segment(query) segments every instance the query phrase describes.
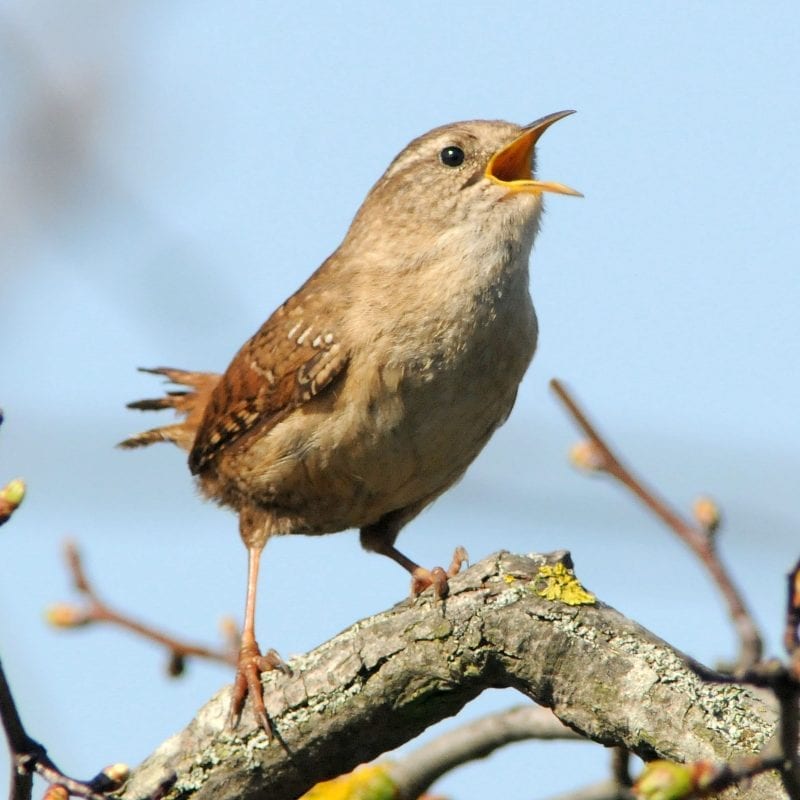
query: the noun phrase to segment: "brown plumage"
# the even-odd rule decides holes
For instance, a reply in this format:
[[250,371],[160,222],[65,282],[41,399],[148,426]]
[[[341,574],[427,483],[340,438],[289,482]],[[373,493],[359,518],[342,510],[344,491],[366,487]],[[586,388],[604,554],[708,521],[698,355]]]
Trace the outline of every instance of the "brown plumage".
[[467,122],[438,128],[412,142],[392,163],[366,198],[341,246],[245,343],[222,376],[168,369],[149,370],[190,389],[130,405],[143,410],[174,408],[185,420],[135,436],[122,443],[126,448],[170,440],[189,452],[189,466],[206,496],[239,512],[240,532],[250,555],[245,623],[231,713],[237,717],[249,692],[260,723],[269,730],[260,683],[260,670],[281,665],[276,656],[262,657],[255,639],[254,618],[258,562],[265,542],[276,533],[322,534],[358,527],[364,548],[390,556],[412,574],[415,593],[432,584],[440,595],[466,556],[459,548],[448,571],[423,569],[393,547],[400,528],[458,479],[512,409],[519,383],[536,349],[537,325],[528,290],[528,259],[542,209],[542,192],[578,194],[561,185],[532,178],[533,147],[543,131],[568,112],[560,112],[523,128],[504,122]]

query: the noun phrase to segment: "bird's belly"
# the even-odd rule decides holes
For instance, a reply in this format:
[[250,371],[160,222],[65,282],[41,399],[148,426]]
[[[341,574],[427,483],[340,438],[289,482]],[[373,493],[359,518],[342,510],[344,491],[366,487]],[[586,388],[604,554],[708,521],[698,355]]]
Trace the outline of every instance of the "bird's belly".
[[[310,442],[288,439],[289,446],[264,472],[249,472],[253,478],[246,491],[266,508],[274,508],[280,517],[291,520],[285,532],[324,533],[370,524],[390,511],[417,504],[428,498],[432,499],[454,483],[477,455],[496,427],[507,415],[513,400],[512,394],[483,403],[480,408],[458,407],[444,399],[428,406],[426,413],[402,415],[402,419],[390,427],[375,424],[369,419],[361,421],[361,437],[338,439],[323,433]],[[328,418],[324,424],[332,435],[340,420]],[[415,401],[413,393],[393,402],[398,406]]]
[[536,328],[531,308],[531,322],[504,347],[468,347],[444,363],[402,363],[377,368],[368,358],[351,362],[343,386],[297,409],[265,435],[243,442],[230,475],[240,486],[232,491],[276,513],[276,533],[325,533],[371,524],[390,511],[429,502],[458,480],[511,410],[520,381],[535,350]]

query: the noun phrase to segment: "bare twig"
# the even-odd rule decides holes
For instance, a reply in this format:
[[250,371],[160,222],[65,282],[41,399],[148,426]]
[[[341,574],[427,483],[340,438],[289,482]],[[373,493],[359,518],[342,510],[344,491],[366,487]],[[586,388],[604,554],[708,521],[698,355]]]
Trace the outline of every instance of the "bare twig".
[[798,720],[798,698],[800,698],[800,688],[795,680],[787,672],[786,679],[776,684],[773,688],[780,707],[779,724],[779,735],[781,755],[777,760],[785,790],[792,800],[800,800],[800,762],[797,755],[799,727]]
[[[781,764],[781,758],[767,758],[761,757],[744,758],[722,766],[716,775],[696,796],[701,798],[715,796],[723,790],[747,780],[765,772],[778,769]],[[795,800],[798,795],[789,793],[789,797]]]
[[[58,768],[48,755],[44,746],[27,734],[23,724],[1,662],[0,663],[0,720],[6,737],[11,763],[11,775],[9,793],[10,800],[30,800],[33,786],[33,775],[38,774],[51,785],[46,795],[53,798],[75,796],[95,800],[107,800],[107,793],[119,789],[128,778],[128,769],[123,765],[114,765],[103,770],[90,781],[82,781],[71,778]],[[10,483],[0,491],[0,523],[5,522],[24,497],[24,484],[19,480]],[[80,577],[86,591],[85,578]],[[0,425],[2,422],[2,412],[0,412]]]
[[630,754],[627,749],[620,747],[616,747],[612,749],[611,760],[611,765],[612,777],[619,789],[628,789],[634,784],[630,774]]
[[185,658],[198,657],[233,665],[237,662],[236,632],[230,630],[232,623],[226,623],[223,632],[227,646],[224,650],[211,648],[182,641],[153,627],[134,619],[125,613],[115,610],[100,598],[86,574],[78,549],[73,542],[65,542],[65,556],[75,589],[87,600],[86,607],[78,608],[65,604],[59,604],[48,609],[48,619],[54,626],[67,628],[78,627],[97,622],[111,623],[164,646],[170,655],[169,672],[172,676],[182,674]]
[[50,759],[43,745],[30,737],[25,730],[21,720],[2,666],[0,661],[0,720],[4,728],[9,748],[12,771],[9,800],[30,800],[32,789],[32,777],[35,772],[52,786],[60,786],[69,795],[95,800],[107,800],[107,792],[118,790],[127,779],[128,771],[124,765],[115,765],[102,771],[90,781],[81,781],[69,777]]
[[648,763],[633,787],[634,796],[643,800],[653,800],[671,798],[683,798],[697,800],[701,798],[718,797],[719,793],[735,785],[742,785],[761,774],[779,769],[781,765],[781,758],[763,753],[759,756],[748,756],[734,759],[727,763],[719,763],[707,760],[678,763],[659,760]]
[[549,800],[633,800],[634,796],[631,791],[620,787],[615,779],[610,778],[557,795],[549,798]]
[[499,748],[513,742],[531,739],[548,740],[556,739],[585,741],[587,740],[565,725],[548,709],[531,705],[514,708],[487,716],[448,732],[412,752],[400,761],[391,764],[388,771],[396,786],[398,800],[414,800],[422,795],[438,778],[455,768],[470,761],[486,757]]
[[7,740],[12,766],[11,784],[9,796],[11,800],[30,800],[32,788],[32,777],[30,772],[24,769],[19,769],[19,761],[21,754],[42,749],[40,745],[29,737],[24,729],[0,660],[0,716]]
[[551,387],[589,440],[592,452],[593,467],[612,476],[629,490],[684,541],[704,565],[719,589],[727,605],[729,614],[738,633],[740,642],[740,650],[736,666],[736,672],[748,669],[760,661],[763,649],[762,639],[757,626],[740,593],[716,552],[714,536],[710,535],[709,526],[693,524],[679,514],[663,499],[625,466],[593,425],[561,382],[553,378]]

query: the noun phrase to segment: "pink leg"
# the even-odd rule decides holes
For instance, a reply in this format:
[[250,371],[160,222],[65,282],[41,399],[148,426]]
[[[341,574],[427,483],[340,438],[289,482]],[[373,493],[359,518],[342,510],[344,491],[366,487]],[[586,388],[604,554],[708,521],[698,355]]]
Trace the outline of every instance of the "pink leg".
[[248,694],[252,701],[254,713],[259,723],[269,736],[272,732],[264,703],[261,673],[272,669],[289,670],[274,650],[269,650],[266,654],[262,655],[255,637],[255,607],[260,557],[264,545],[248,546],[248,573],[245,618],[241,641],[237,670],[234,684],[230,715],[230,723],[233,727],[240,718]]

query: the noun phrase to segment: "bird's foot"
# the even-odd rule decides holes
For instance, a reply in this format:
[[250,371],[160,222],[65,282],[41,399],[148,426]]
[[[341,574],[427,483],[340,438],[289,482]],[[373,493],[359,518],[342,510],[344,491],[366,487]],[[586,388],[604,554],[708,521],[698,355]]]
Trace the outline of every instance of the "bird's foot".
[[252,640],[248,642],[243,641],[240,649],[230,708],[229,725],[233,729],[238,723],[247,697],[250,696],[254,714],[259,724],[269,737],[272,738],[272,729],[265,708],[261,675],[265,671],[278,670],[287,674],[291,674],[290,668],[280,657],[276,651],[271,649],[262,655],[256,641]]
[[448,595],[448,579],[457,575],[464,564],[468,562],[468,555],[465,549],[459,546],[454,552],[450,566],[446,571],[441,567],[435,567],[431,569],[416,567],[412,572],[411,594],[415,597],[429,587],[433,587],[436,597],[442,599]]

